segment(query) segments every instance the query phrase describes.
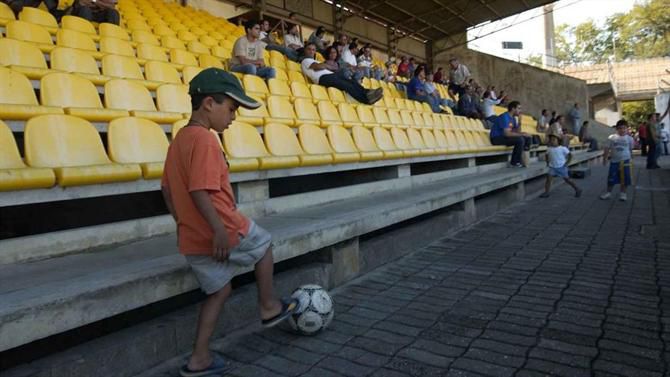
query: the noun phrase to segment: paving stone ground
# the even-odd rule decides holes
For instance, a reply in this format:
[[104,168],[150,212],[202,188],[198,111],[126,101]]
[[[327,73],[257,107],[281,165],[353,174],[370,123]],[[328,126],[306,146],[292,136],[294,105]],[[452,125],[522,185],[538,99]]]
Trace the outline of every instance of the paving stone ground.
[[[530,377],[543,376],[590,377],[629,376],[636,377],[669,375],[670,345],[670,170],[640,170],[641,159],[637,157],[634,189],[630,190],[628,202],[598,200],[606,175],[605,168],[594,168],[591,177],[577,182],[584,188],[583,198],[575,199],[567,185],[557,186],[549,199],[535,199],[516,205],[451,237],[446,237],[404,258],[373,271],[333,292],[337,312],[330,329],[315,337],[296,336],[277,329],[254,332],[222,348],[222,353],[236,365],[230,376],[240,377],[299,376],[327,377],[344,376],[400,377],[405,376],[507,376]],[[155,370],[157,376],[177,376],[174,363]]]

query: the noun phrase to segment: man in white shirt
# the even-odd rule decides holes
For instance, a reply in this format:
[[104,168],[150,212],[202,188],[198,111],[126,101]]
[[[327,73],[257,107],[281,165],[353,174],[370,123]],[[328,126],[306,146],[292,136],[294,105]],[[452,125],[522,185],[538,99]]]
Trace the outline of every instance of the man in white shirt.
[[300,35],[299,28],[297,24],[289,25],[288,33],[284,37],[284,45],[300,54],[304,48],[304,44]]
[[497,115],[494,110],[494,106],[500,104],[501,99],[495,99],[491,98],[491,91],[485,91],[483,95],[482,106],[483,114],[485,121],[493,123]]
[[263,42],[267,44],[265,48],[266,50],[271,51],[273,50],[278,51],[284,55],[289,59],[293,61],[299,62],[299,54],[293,49],[280,44],[275,40],[271,33],[271,28],[269,20],[263,20],[261,23],[261,30],[259,35],[259,39]]
[[356,55],[358,48],[356,44],[352,42],[345,48],[343,48],[339,64],[341,73],[345,78],[349,78],[353,77],[357,82],[361,81],[363,77],[363,73],[361,69],[358,68],[358,64],[357,62]]
[[255,75],[265,79],[275,78],[276,74],[274,68],[265,66],[263,55],[266,45],[267,44],[259,40],[261,27],[258,21],[251,21],[245,22],[246,35],[236,40],[233,49],[233,56],[230,61],[230,71]]
[[466,65],[460,64],[459,59],[453,58],[449,60],[450,68],[450,83],[449,87],[454,89],[454,91],[461,95],[465,92],[465,88],[471,75],[469,70]]
[[308,43],[305,47],[305,57],[301,63],[303,73],[309,78],[312,83],[321,85],[327,87],[334,87],[344,91],[350,95],[359,102],[365,104],[373,104],[378,101],[383,97],[383,91],[381,88],[372,90],[368,90],[364,88],[356,81],[352,79],[347,79],[327,69],[326,65],[315,60],[316,46],[314,43]]

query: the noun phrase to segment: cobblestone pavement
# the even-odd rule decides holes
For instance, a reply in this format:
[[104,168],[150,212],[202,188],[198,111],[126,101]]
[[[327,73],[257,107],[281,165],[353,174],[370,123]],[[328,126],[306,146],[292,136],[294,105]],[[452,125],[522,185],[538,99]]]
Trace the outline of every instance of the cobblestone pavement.
[[[622,376],[640,377],[669,375],[670,349],[670,230],[669,207],[670,170],[655,171],[635,170],[637,188],[631,191],[627,202],[597,200],[605,181],[605,169],[597,167],[590,178],[577,181],[585,190],[582,198],[576,200],[566,185],[557,186],[549,199],[534,199],[506,210],[454,236],[440,240],[417,252],[369,273],[334,292],[337,313],[330,329],[315,337],[296,336],[276,329],[249,334],[223,349],[223,354],[237,365],[230,375],[240,377],[263,376],[381,376],[386,377],[419,376]],[[177,375],[173,367],[164,377]]]

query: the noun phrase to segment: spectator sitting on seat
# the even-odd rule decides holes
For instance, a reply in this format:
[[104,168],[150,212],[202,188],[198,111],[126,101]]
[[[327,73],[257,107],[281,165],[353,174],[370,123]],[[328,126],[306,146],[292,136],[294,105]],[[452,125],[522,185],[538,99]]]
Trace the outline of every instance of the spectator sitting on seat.
[[495,86],[490,85],[492,86],[487,87],[486,91],[490,93],[490,98],[493,100],[497,100],[498,98],[496,94],[495,87]]
[[334,87],[344,91],[350,95],[359,102],[365,104],[373,104],[378,101],[383,97],[383,92],[381,88],[372,90],[368,90],[363,87],[356,81],[352,79],[347,79],[329,70],[326,64],[315,61],[316,46],[312,43],[308,43],[305,48],[305,57],[302,61],[301,65],[303,73],[309,78],[312,83],[321,85],[327,87]]
[[408,63],[408,77],[414,77],[414,73],[418,65],[416,63],[414,58],[412,57],[410,57]]
[[263,52],[265,48],[266,44],[258,39],[260,35],[260,24],[256,21],[252,20],[245,23],[245,27],[246,35],[237,39],[233,48],[233,56],[230,61],[230,70],[233,72],[256,75],[264,79],[274,78],[276,73],[274,68],[265,66]]
[[538,119],[537,128],[536,126],[537,131],[543,133],[547,133],[549,126],[548,120],[547,117],[547,112],[549,112],[545,109],[543,109],[540,118]]
[[460,115],[475,119],[481,119],[481,114],[477,110],[474,97],[474,90],[471,86],[466,86],[464,92],[459,96],[458,105],[458,112]]
[[336,46],[331,46],[326,49],[326,54],[324,55],[325,59],[326,59],[324,63],[327,69],[334,72],[339,72],[339,65],[338,63],[339,59],[339,55]]
[[324,38],[325,34],[325,29],[323,26],[319,26],[308,38],[308,42],[316,44],[317,51],[325,57],[326,55],[326,48],[327,42]]
[[418,66],[414,72],[414,77],[410,81],[407,86],[407,99],[423,102],[429,104],[433,112],[440,113],[441,111],[439,104],[436,98],[427,94],[424,83],[425,81],[425,71],[423,66]]
[[584,121],[580,130],[579,137],[580,142],[585,143],[590,143],[589,150],[590,151],[594,151],[598,150],[598,143],[596,139],[592,137],[591,138],[590,132],[589,121]]
[[561,145],[568,146],[570,141],[570,136],[565,132],[563,124],[565,118],[561,115],[558,115],[554,120],[549,126],[548,133],[556,135],[560,137]]
[[516,119],[521,113],[521,104],[517,101],[512,101],[508,106],[508,111],[497,117],[490,131],[490,138],[491,144],[496,145],[514,146],[510,163],[512,167],[525,167],[522,163],[522,156],[525,146],[526,138],[530,135],[514,130],[518,128]]
[[340,34],[337,40],[338,43],[342,46],[347,46],[349,43],[349,39],[347,35],[345,34]]
[[292,55],[298,58],[290,60],[299,61],[299,57],[304,54],[304,44],[301,38],[300,34],[300,30],[297,24],[293,24],[288,26],[288,33],[284,35],[284,44],[286,48],[293,52]]
[[398,65],[396,74],[398,77],[409,78],[410,78],[409,73],[409,61],[407,57],[406,56],[402,56]]
[[453,58],[449,60],[450,68],[450,86],[454,88],[456,92],[460,95],[464,93],[469,80],[471,75],[469,69],[464,64],[460,64],[459,60],[457,58]]
[[426,74],[426,79],[424,84],[424,88],[427,94],[433,97],[437,104],[441,106],[451,107],[451,103],[449,100],[441,98],[441,97],[435,85],[434,80],[434,75],[430,73]]
[[340,73],[343,77],[347,78],[352,78],[358,82],[360,82],[363,76],[363,70],[358,68],[358,64],[356,58],[356,54],[358,50],[358,46],[353,42],[348,45],[348,48],[343,49],[340,59],[339,63],[340,69]]
[[261,23],[261,30],[259,34],[259,38],[262,42],[266,43],[265,49],[269,51],[273,50],[278,51],[284,55],[289,59],[293,61],[299,61],[299,55],[292,49],[284,46],[280,44],[275,40],[270,31],[271,29],[269,20],[263,20]]
[[443,84],[443,68],[439,66],[433,76],[433,81],[438,84]]
[[72,15],[80,17],[93,22],[104,23],[109,23],[119,25],[120,19],[119,13],[115,8],[116,4],[116,0],[77,0],[74,4],[72,11]]
[[382,77],[382,73],[380,69],[373,64],[373,61],[371,47],[368,43],[362,50],[358,57],[357,56],[358,67],[361,71],[364,77],[373,78],[379,81]]
[[494,110],[494,106],[500,104],[501,100],[497,99],[491,99],[491,91],[484,91],[482,102],[483,116],[487,123],[492,125],[496,118],[496,114]]

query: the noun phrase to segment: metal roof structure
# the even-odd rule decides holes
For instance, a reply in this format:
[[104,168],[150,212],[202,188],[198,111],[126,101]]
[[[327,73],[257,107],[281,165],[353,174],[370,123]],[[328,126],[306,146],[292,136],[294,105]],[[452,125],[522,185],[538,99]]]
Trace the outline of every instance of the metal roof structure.
[[465,32],[467,29],[487,21],[494,21],[541,6],[554,2],[556,0],[417,0],[413,1],[403,0],[342,0],[343,5],[355,14],[362,17],[364,16],[395,28],[400,31],[423,40],[438,40]]

